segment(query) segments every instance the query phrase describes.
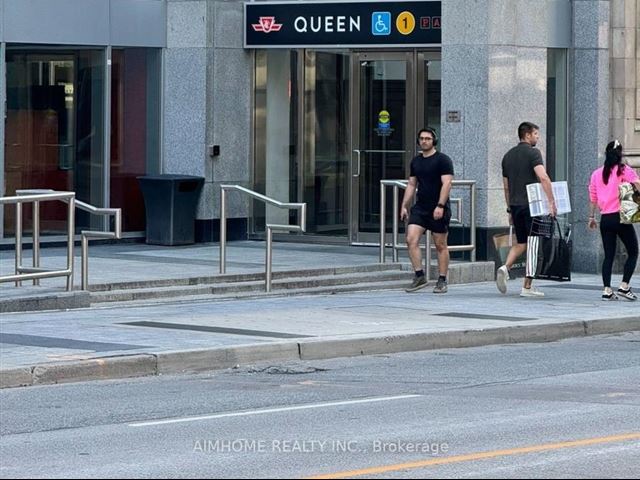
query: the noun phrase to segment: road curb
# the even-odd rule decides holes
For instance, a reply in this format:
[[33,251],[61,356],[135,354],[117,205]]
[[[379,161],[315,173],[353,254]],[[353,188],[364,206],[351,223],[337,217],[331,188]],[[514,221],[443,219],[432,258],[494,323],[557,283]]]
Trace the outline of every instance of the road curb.
[[529,343],[549,342],[563,339],[635,331],[640,331],[640,315],[620,318],[533,325],[522,325],[485,329],[428,333],[424,332],[394,335],[342,338],[323,338],[300,341],[257,344],[218,348],[164,352],[156,354],[142,354],[108,357],[63,363],[47,364],[0,370],[0,388],[62,383],[208,371],[272,361],[316,360],[343,357],[406,352],[441,349],[474,347],[498,344]]
[[32,367],[20,367],[18,368],[6,369],[0,370],[0,389],[4,388],[25,386],[29,386],[33,384]]
[[498,344],[549,342],[569,338],[640,330],[640,315],[615,319],[605,319],[585,321],[574,321],[555,324],[523,325],[476,330],[423,333],[378,337],[366,337],[346,339],[317,339],[300,342],[300,360],[315,360],[342,357],[420,351],[437,349],[474,347]]
[[62,363],[43,364],[27,367],[0,371],[0,388],[75,382],[91,380],[99,380],[156,375],[157,369],[155,355],[143,354],[109,357]]
[[158,374],[171,374],[230,368],[240,365],[269,361],[289,361],[300,360],[298,343],[286,342],[279,343],[272,343],[234,346],[222,348],[167,352],[157,354],[157,366]]

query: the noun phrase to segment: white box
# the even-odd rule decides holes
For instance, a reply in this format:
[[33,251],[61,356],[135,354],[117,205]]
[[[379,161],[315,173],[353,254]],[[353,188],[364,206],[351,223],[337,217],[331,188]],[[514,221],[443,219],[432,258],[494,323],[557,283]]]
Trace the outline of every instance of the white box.
[[[527,194],[529,203],[530,213],[532,217],[542,216],[550,214],[550,209],[548,204],[547,197],[540,183],[527,184]],[[571,207],[567,181],[560,181],[558,182],[552,182],[552,187],[558,214],[571,213]]]

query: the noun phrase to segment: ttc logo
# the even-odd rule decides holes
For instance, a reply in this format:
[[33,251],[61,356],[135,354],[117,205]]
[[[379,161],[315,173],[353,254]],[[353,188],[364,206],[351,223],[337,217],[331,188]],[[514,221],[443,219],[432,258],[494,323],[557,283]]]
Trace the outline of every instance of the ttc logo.
[[283,24],[276,24],[274,15],[267,17],[259,17],[259,24],[252,24],[252,28],[257,32],[265,32],[263,33],[278,32],[282,28]]

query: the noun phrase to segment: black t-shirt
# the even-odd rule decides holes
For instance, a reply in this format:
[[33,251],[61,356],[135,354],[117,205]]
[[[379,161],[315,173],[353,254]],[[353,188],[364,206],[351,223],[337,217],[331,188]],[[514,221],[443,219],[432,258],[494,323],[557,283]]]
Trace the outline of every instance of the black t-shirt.
[[[429,157],[424,157],[421,155],[416,156],[411,162],[410,169],[410,176],[417,178],[418,186],[417,199],[416,204],[422,208],[428,211],[435,209],[439,199],[442,184],[441,175],[454,175],[453,163],[450,157],[440,152],[437,152]],[[447,198],[446,208],[449,208],[449,201]]]
[[509,189],[509,200],[510,206],[528,206],[528,199],[526,189],[526,185],[539,182],[538,178],[534,170],[536,166],[544,164],[540,151],[536,148],[525,142],[521,142],[506,153],[502,161],[502,176],[508,179]]

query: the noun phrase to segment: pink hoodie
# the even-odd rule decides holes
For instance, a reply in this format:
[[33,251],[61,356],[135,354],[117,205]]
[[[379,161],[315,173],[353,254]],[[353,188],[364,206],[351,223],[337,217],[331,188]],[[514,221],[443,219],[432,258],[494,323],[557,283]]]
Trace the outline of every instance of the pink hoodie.
[[589,187],[590,201],[598,204],[601,214],[618,213],[620,210],[620,204],[618,190],[619,183],[627,182],[631,183],[639,181],[639,177],[633,169],[625,165],[621,175],[617,176],[618,167],[617,166],[612,169],[608,184],[605,184],[603,178],[603,166],[592,173]]

